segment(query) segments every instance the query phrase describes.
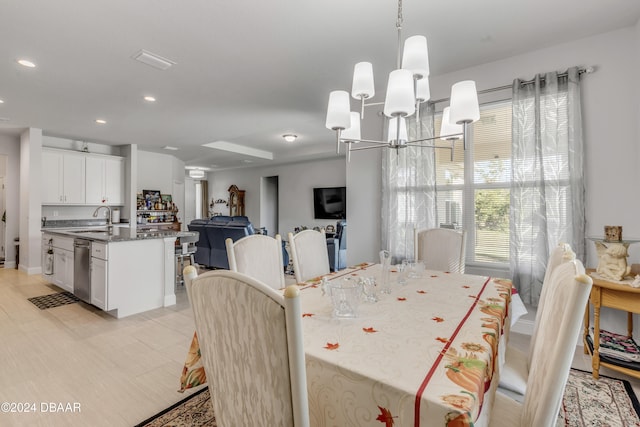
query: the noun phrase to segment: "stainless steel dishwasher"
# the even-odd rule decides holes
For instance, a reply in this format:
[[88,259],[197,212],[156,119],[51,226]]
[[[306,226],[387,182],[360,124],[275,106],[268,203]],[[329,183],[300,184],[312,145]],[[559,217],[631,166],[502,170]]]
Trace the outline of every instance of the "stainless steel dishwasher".
[[91,241],[84,239],[74,239],[74,274],[73,278],[74,288],[74,294],[82,300],[90,304],[91,300],[90,266],[91,252]]

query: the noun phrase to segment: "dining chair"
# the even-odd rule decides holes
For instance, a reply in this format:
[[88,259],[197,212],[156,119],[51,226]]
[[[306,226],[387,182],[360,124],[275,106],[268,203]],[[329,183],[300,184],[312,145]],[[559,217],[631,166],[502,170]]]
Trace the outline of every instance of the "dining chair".
[[565,387],[569,374],[584,314],[584,308],[588,300],[592,286],[592,279],[584,273],[584,268],[579,259],[560,264],[551,274],[545,309],[539,320],[538,335],[532,355],[532,361],[523,402],[521,403],[499,392],[495,396],[489,425],[496,427],[538,426],[543,427],[555,426]]
[[293,285],[286,288],[283,295],[266,284],[241,273],[225,270],[210,271],[198,277],[190,270],[185,275],[204,367],[212,396],[211,400],[218,425],[255,426],[309,426],[309,418],[305,361],[302,333],[302,317],[298,287]]
[[246,236],[234,242],[232,238],[227,238],[225,242],[229,264],[229,270],[245,274],[270,286],[275,289],[280,289],[285,287],[285,279],[283,266],[282,243],[281,236],[277,234],[275,238],[266,235],[254,234],[255,235]]
[[298,283],[320,276],[330,273],[330,269],[326,244],[326,240],[324,230],[319,231],[311,230],[305,230],[296,234],[290,233],[288,235],[295,278]]
[[[549,289],[553,286],[551,283],[551,276],[557,267],[563,263],[571,261],[575,259],[575,254],[568,243],[559,243],[552,251],[548,260],[534,323],[533,332],[530,340],[529,351],[525,353],[511,345],[507,346],[504,362],[501,367],[499,387],[502,391],[518,401],[523,401],[527,386],[527,381],[531,365],[531,359],[536,342],[539,334],[538,330],[540,321],[544,311],[546,302],[548,299]],[[583,270],[580,274],[584,274]]]
[[414,234],[414,257],[416,261],[423,261],[427,269],[449,272],[464,273],[465,269],[465,258],[466,232],[444,228],[432,228],[430,229],[415,229]]

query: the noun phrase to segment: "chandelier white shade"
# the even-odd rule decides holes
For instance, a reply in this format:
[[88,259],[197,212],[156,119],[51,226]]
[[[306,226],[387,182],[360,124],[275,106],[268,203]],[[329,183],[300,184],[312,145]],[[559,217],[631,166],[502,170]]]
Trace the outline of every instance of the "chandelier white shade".
[[345,91],[337,90],[330,93],[327,112],[326,123],[326,128],[333,130],[343,130],[350,127],[350,111],[349,94]]
[[[387,142],[393,145],[401,145],[406,143],[408,139],[407,131],[406,122],[405,118],[401,117],[392,117],[389,122],[388,131]],[[398,119],[400,120],[400,126],[398,130]]]
[[355,99],[359,100],[372,98],[375,94],[373,70],[372,64],[369,62],[359,62],[354,66],[354,70],[351,95]]
[[356,141],[361,139],[360,120],[360,114],[356,112],[350,112],[350,126],[344,130],[341,134],[341,138],[345,140],[356,140]]
[[404,45],[402,63],[402,68],[405,69],[410,70],[416,79],[421,79],[429,76],[429,66],[427,42],[426,37],[419,35],[407,38]]
[[451,122],[457,124],[470,123],[479,120],[480,116],[478,100],[477,95],[476,86],[474,81],[467,80],[459,82],[453,85],[451,90],[450,107],[451,110],[450,117]]
[[417,80],[416,85],[416,102],[421,103],[430,100],[430,91],[428,77],[424,77],[421,79]]
[[440,139],[445,140],[456,140],[462,138],[463,129],[463,125],[453,124],[450,121],[450,107],[446,107],[443,111],[441,124],[440,131]]
[[[479,109],[475,81],[463,81],[453,85],[450,100],[450,108],[445,109],[450,119],[443,119],[442,129],[439,137],[420,138],[421,132],[415,131],[420,139],[408,140],[405,118],[417,114],[413,121],[420,130],[420,104],[430,99],[428,46],[426,36],[416,35],[406,39],[401,53],[402,0],[398,0],[398,17],[396,24],[398,35],[398,49],[396,69],[389,74],[387,84],[383,112],[389,120],[387,138],[383,140],[360,139],[360,122],[364,115],[364,107],[368,105],[379,105],[380,103],[365,104],[365,100],[373,98],[375,94],[373,67],[370,62],[358,62],[354,67],[351,96],[361,102],[361,113],[351,113],[349,94],[345,91],[334,91],[330,93],[326,119],[326,128],[336,131],[336,152],[340,152],[340,142],[348,144],[347,161],[352,150],[388,147],[398,149],[408,146],[416,146],[426,148],[441,148],[450,149],[453,157],[454,141],[461,138],[466,139],[467,125],[479,119]],[[450,147],[424,143],[438,138],[451,141]],[[355,147],[353,143],[364,143]]]
[[415,97],[413,76],[410,70],[399,69],[391,72],[389,76],[384,107],[384,116],[391,117],[399,116],[404,117],[412,115],[415,111]]

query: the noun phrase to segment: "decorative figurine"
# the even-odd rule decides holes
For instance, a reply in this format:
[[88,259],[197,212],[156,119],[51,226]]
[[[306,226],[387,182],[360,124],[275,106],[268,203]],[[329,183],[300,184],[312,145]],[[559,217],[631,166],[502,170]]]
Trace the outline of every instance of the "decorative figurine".
[[619,281],[631,273],[631,267],[627,265],[627,260],[628,254],[627,250],[628,244],[618,243],[612,243],[608,245],[598,241],[594,241],[599,259],[598,266],[596,272],[606,278],[607,278]]
[[622,226],[604,226],[605,241],[610,242],[621,242],[622,240]]

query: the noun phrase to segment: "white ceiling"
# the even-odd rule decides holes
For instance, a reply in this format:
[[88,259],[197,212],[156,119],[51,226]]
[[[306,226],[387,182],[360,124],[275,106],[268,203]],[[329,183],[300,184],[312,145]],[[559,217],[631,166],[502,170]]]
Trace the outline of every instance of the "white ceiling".
[[[375,100],[382,101],[387,74],[395,67],[397,2],[390,0],[281,0],[275,1],[221,0],[0,0],[0,100],[0,133],[15,133],[26,126],[40,128],[48,135],[117,145],[135,143],[143,150],[171,153],[192,166],[219,168],[271,164],[334,155],[334,133],[323,128],[329,91],[350,88],[353,64],[365,60],[372,62],[377,80]],[[404,0],[404,37],[420,33],[428,37],[431,75],[437,75],[634,24],[640,17],[640,0],[452,0],[444,1]],[[206,142],[225,141],[274,153],[274,161],[202,147]],[[176,62],[174,66],[163,72],[131,59],[141,48]],[[26,69],[15,62],[19,58],[29,58],[37,64],[36,69]],[[289,132],[300,136],[294,143],[286,143],[281,136]],[[147,93],[158,98],[153,105],[142,100]],[[167,145],[178,147],[178,152],[162,150]],[[108,120],[106,125],[95,124],[96,117]]]

